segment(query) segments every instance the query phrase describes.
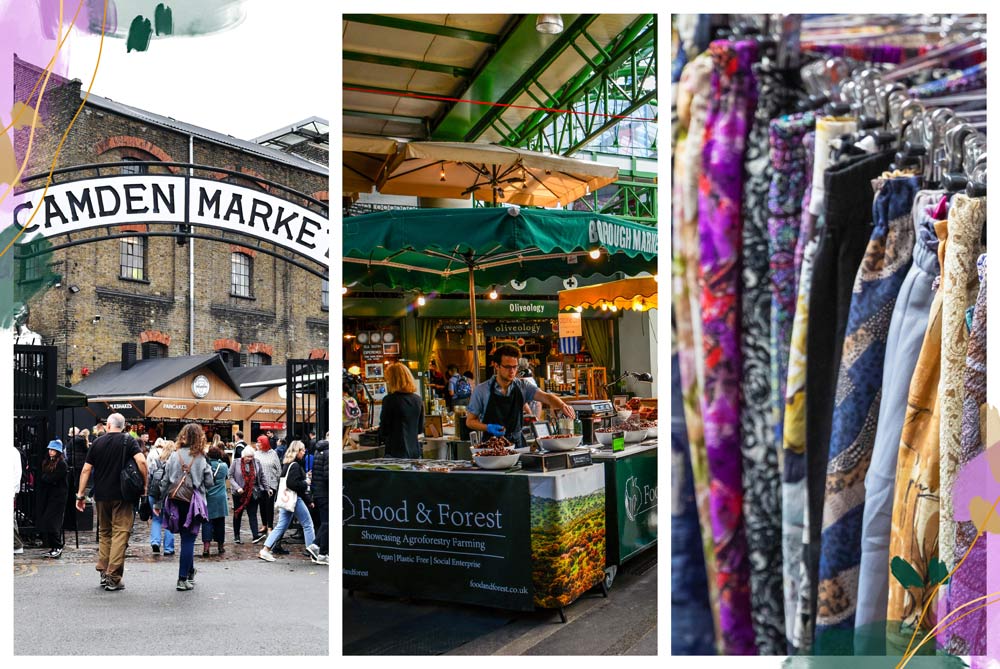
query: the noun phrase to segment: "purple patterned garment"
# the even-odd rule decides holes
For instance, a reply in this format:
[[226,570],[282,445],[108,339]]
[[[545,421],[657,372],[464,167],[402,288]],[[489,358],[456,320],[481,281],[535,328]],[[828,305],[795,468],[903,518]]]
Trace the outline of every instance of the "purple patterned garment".
[[768,196],[768,214],[769,250],[771,277],[771,403],[777,444],[782,444],[786,386],[793,322],[796,308],[799,266],[795,261],[799,242],[804,196],[810,184],[811,162],[804,138],[815,125],[815,118],[812,112],[783,116],[770,122],[770,158],[773,170]]
[[749,655],[757,652],[750,614],[749,564],[744,520],[740,428],[740,310],[743,165],[750,123],[756,104],[756,83],[750,66],[756,59],[757,44],[753,41],[715,41],[710,47],[714,65],[710,105],[704,136],[702,156],[703,167],[699,185],[699,231],[700,243],[699,282],[702,287],[703,342],[706,368],[702,409],[705,441],[711,479],[711,510],[717,567],[724,655]]
[[[986,254],[982,254],[977,262],[980,285],[969,336],[964,382],[965,392],[962,421],[961,450],[959,457],[959,467],[965,466],[985,451],[985,435],[981,431],[981,407],[986,403],[987,365],[986,333],[987,309]],[[947,589],[946,608],[950,613],[962,605],[987,595],[987,545],[985,536],[978,540],[959,570],[955,572]],[[955,621],[943,634],[945,651],[957,655],[985,655],[987,651],[987,610],[979,610]],[[956,523],[955,554],[957,560],[967,553],[978,531],[972,520]],[[967,516],[969,511],[956,508],[956,518],[961,514]],[[973,608],[972,605],[955,614],[955,618]]]

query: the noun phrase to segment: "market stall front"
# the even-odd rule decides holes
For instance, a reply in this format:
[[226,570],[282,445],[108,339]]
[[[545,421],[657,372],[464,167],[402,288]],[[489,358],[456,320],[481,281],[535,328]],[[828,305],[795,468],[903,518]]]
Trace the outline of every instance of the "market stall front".
[[[564,210],[532,210],[512,207],[472,209],[420,209],[383,212],[344,219],[344,284],[355,286],[381,285],[418,291],[425,295],[461,293],[468,294],[471,331],[478,331],[476,297],[480,290],[515,279],[602,275],[610,276],[618,272],[655,272],[658,243],[656,229],[606,215]],[[474,360],[478,358],[478,341],[473,341]]]
[[513,610],[562,609],[605,579],[605,478],[602,466],[594,465],[552,472],[472,470],[469,462],[385,459],[345,464],[343,475],[343,524],[344,584],[345,589],[481,605]]

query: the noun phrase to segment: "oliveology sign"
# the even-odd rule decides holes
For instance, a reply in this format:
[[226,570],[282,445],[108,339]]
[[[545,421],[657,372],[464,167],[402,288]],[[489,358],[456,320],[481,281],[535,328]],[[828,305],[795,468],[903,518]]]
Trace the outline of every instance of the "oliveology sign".
[[326,266],[329,259],[328,221],[324,216],[283,198],[235,184],[181,175],[150,175],[146,174],[101,177],[50,185],[43,198],[43,189],[22,192],[15,199],[12,221],[17,230],[24,230],[20,243],[111,225],[163,223],[211,227],[253,237],[279,246]]

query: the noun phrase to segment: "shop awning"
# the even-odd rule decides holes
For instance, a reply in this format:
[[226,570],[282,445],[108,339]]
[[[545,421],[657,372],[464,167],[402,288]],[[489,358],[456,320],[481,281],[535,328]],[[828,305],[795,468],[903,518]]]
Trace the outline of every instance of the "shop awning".
[[384,180],[398,152],[398,145],[395,140],[379,137],[344,134],[343,139],[342,157],[343,165],[343,190],[344,194],[355,193],[370,193],[377,184]]
[[86,407],[88,404],[87,396],[83,393],[71,389],[57,384],[56,405],[58,409],[69,408]]
[[470,196],[480,201],[539,207],[565,206],[617,180],[619,170],[616,166],[532,151],[516,147],[458,142],[410,142],[401,147],[400,156],[392,161],[393,167],[385,179],[377,185],[379,193],[468,200]]
[[[475,285],[483,289],[515,279],[601,275],[610,276],[617,272],[632,274],[657,271],[657,229],[610,216],[579,211],[502,208],[393,210],[343,219],[344,283],[361,288],[376,284],[428,293],[468,292],[470,270],[474,272]],[[589,258],[589,251],[601,249],[599,259]]]
[[644,309],[657,309],[657,300],[658,282],[651,276],[619,280],[606,283],[559,291],[559,310],[580,307],[587,309],[598,309],[605,305],[609,307],[613,305],[619,309],[631,309],[637,300],[641,300]]

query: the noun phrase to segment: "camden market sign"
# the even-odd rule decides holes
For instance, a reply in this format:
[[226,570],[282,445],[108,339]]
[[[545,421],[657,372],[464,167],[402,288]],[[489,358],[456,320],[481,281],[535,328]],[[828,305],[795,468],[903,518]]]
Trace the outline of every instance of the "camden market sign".
[[152,175],[146,174],[101,177],[51,185],[43,198],[43,188],[18,194],[13,211],[13,225],[24,230],[23,243],[42,237],[51,237],[109,225],[161,223],[205,226],[259,238],[326,266],[329,260],[329,242],[327,218],[293,202],[260,191],[230,183],[181,175]]

